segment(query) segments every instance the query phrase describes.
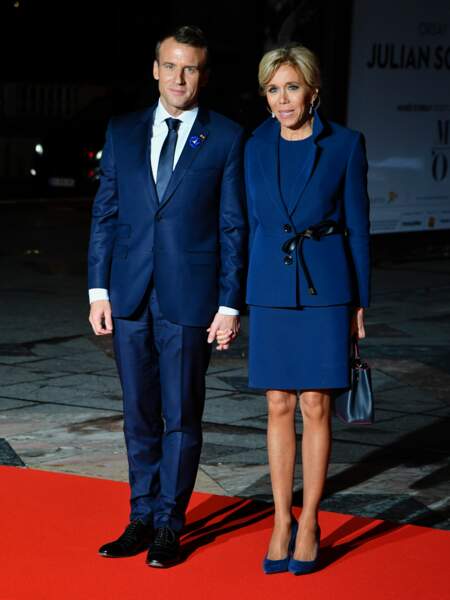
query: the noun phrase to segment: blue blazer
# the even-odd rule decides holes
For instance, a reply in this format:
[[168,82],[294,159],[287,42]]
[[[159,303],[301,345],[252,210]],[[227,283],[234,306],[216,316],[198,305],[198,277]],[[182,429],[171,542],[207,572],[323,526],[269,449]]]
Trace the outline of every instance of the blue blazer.
[[[360,133],[322,119],[315,113],[311,150],[306,165],[299,165],[299,169],[306,167],[305,186],[299,189],[296,203],[288,210],[280,195],[278,168],[278,150],[280,126],[276,120],[270,118],[257,128],[247,143],[245,153],[245,172],[250,232],[250,258],[247,287],[247,304],[274,307],[325,306],[351,303],[365,308],[369,303],[370,259],[369,252],[369,203],[366,178],[367,166],[363,138]],[[304,258],[318,295],[310,295],[304,271],[299,263],[298,253],[294,252],[290,260],[282,250],[283,243],[294,235],[324,220],[333,220],[347,230],[347,234],[335,234],[317,240],[305,239],[303,246]]]
[[[240,309],[243,298],[243,283],[247,228],[245,212],[245,195],[242,164],[243,132],[239,125],[216,113],[201,108],[167,187],[163,201],[159,203],[151,171],[150,158],[151,131],[155,106],[146,110],[114,118],[109,123],[101,163],[100,186],[93,205],[91,234],[88,259],[88,288],[108,288],[114,317],[128,318],[137,309],[152,281],[155,286],[162,314],[169,320],[187,326],[207,326],[220,305]],[[189,143],[195,135],[200,144]]]

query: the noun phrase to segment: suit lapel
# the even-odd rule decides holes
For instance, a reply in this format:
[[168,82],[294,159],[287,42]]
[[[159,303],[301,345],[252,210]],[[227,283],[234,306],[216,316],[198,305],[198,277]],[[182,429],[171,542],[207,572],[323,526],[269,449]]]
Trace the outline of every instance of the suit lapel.
[[267,192],[279,211],[281,212],[284,219],[288,218],[287,210],[281,196],[279,181],[279,127],[275,121],[273,121],[270,128],[265,133],[265,143],[260,145],[259,158]]
[[140,130],[138,133],[138,142],[140,145],[140,162],[145,183],[145,189],[149,190],[151,207],[154,210],[158,205],[158,200],[155,183],[151,171],[151,146],[152,132],[154,112],[156,108],[156,104],[143,114],[140,124]]
[[320,153],[320,148],[314,142],[308,153],[307,161],[305,165],[299,165],[300,172],[298,176],[303,175],[296,199],[296,201],[289,206],[289,214],[292,215],[297,207],[305,191],[307,185],[312,175],[318,160]]
[[[289,222],[301,199],[312,176],[320,158],[321,148],[318,142],[319,138],[327,133],[327,123],[323,122],[318,113],[315,112],[314,117],[312,137],[312,146],[305,165],[300,166],[302,177],[300,186],[296,200],[288,208],[285,204],[281,196],[279,176],[279,147],[280,125],[273,119],[267,119],[255,133],[263,142],[259,147],[259,157],[263,180],[268,194],[284,218]],[[297,181],[292,184],[296,185]]]
[[296,201],[289,207],[289,214],[292,216],[305,192],[307,186],[313,174],[319,160],[320,159],[321,149],[318,143],[318,139],[326,132],[326,128],[318,113],[314,112],[314,117],[312,135],[312,147],[308,155],[307,161],[302,172],[304,175],[302,183],[299,189]]
[[162,201],[159,206],[160,209],[167,204],[180,184],[193,162],[198,156],[204,147],[208,142],[208,136],[209,132],[206,126],[208,119],[207,111],[200,108],[196,119],[192,127],[185,144],[169,182]]

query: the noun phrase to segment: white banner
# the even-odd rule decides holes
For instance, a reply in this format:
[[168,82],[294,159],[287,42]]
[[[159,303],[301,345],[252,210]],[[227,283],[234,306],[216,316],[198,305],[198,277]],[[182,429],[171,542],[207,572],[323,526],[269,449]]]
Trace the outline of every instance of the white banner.
[[364,133],[366,139],[369,163],[369,193],[371,201],[372,233],[442,229],[450,228],[450,2],[442,0],[355,0],[354,5],[348,111],[348,126]]

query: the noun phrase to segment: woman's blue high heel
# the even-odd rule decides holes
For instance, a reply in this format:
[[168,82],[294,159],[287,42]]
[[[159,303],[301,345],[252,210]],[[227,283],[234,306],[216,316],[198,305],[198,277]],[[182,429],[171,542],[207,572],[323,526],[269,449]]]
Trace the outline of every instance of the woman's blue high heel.
[[296,538],[298,529],[298,523],[293,520],[291,532],[291,536],[288,549],[288,554],[286,558],[277,560],[272,560],[265,557],[263,563],[263,570],[265,574],[275,574],[285,572],[287,572],[291,554],[294,551]]
[[306,574],[310,573],[317,569],[319,556],[320,544],[320,527],[317,527],[316,537],[317,543],[317,553],[315,559],[308,561],[301,561],[294,559],[292,555],[288,562],[288,570],[295,575],[299,575]]

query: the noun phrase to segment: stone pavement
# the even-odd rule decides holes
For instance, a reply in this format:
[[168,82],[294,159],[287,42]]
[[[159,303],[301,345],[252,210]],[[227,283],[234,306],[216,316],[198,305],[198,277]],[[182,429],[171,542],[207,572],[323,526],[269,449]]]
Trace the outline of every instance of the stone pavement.
[[[363,356],[372,364],[378,418],[373,426],[347,426],[335,421],[333,450],[323,509],[450,529],[449,439],[450,399],[450,259],[400,263],[387,260],[375,267],[373,305],[367,314],[368,339],[362,343]],[[127,480],[120,388],[112,356],[110,340],[91,335],[88,325],[83,260],[77,250],[64,256],[31,249],[0,256],[1,279],[0,284],[0,463],[121,480]],[[214,352],[207,380],[207,399],[204,417],[204,444],[196,489],[215,493],[271,500],[265,440],[266,408],[264,396],[246,386],[247,321],[244,316],[241,337],[228,353]],[[296,474],[296,502],[301,503],[302,472],[298,463]],[[301,419],[297,422],[298,442],[301,438]]]

